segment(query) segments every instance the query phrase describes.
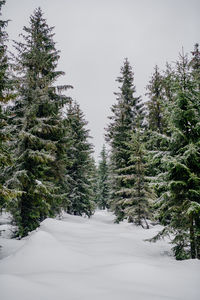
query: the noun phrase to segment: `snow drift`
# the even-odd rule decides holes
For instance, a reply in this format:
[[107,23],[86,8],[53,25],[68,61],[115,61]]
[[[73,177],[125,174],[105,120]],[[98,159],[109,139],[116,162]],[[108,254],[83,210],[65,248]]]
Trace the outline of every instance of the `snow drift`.
[[[4,257],[0,262],[0,282],[1,300],[10,300],[14,299],[21,300],[51,300],[55,299],[82,300],[86,299],[105,300],[160,300],[164,299],[197,300],[200,295],[199,278],[200,262],[196,260],[176,261],[171,255],[170,246],[165,240],[154,244],[143,241],[147,238],[152,237],[161,227],[156,226],[148,230],[124,222],[120,224],[113,224],[113,215],[104,211],[97,211],[91,219],[82,218],[65,214],[62,220],[46,219],[41,225],[39,229],[33,232],[26,238],[20,241],[8,240],[6,236],[1,238],[2,252]],[[5,250],[9,256],[5,257]]]

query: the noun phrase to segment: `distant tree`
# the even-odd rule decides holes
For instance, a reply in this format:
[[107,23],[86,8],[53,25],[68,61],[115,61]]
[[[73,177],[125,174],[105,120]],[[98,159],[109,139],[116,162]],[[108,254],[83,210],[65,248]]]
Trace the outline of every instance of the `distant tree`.
[[118,203],[124,214],[124,218],[127,218],[129,222],[133,222],[137,225],[146,226],[146,228],[150,228],[147,221],[152,216],[151,211],[151,203],[154,198],[154,194],[147,177],[147,152],[145,148],[144,139],[145,128],[144,123],[144,104],[138,103],[136,116],[135,117],[135,125],[134,129],[129,132],[130,136],[128,141],[126,143],[126,148],[127,156],[129,159],[126,166],[121,167],[119,170],[120,175],[118,180],[123,183],[123,187],[118,192],[119,195],[123,195]]
[[171,129],[170,119],[172,111],[171,107],[173,102],[173,79],[174,81],[173,72],[171,67],[168,63],[166,70],[164,74],[160,73],[158,66],[155,67],[151,78],[147,87],[147,91],[146,96],[148,97],[148,101],[146,102],[147,110],[147,129],[145,133],[145,141],[146,139],[145,147],[148,152],[148,156],[147,171],[148,175],[151,180],[151,184],[154,188],[157,197],[157,201],[155,203],[155,210],[156,214],[160,221],[164,222],[168,219],[169,215],[164,214],[157,210],[159,207],[162,199],[167,200],[168,194],[168,187],[166,183],[167,165],[169,158],[169,148],[170,138],[172,127]]
[[196,87],[198,88],[198,93],[200,89],[200,56],[199,45],[197,42],[194,47],[194,51],[192,51],[192,58],[190,62],[190,66],[192,69],[192,74],[193,78],[196,83]]
[[[125,175],[122,170],[129,167],[130,161],[130,155],[127,149],[127,144],[130,140],[130,132],[135,130],[136,123],[136,119],[137,115],[141,108],[141,102],[140,97],[136,97],[135,94],[136,90],[133,82],[134,78],[134,75],[131,67],[129,62],[126,58],[123,66],[121,69],[121,76],[117,78],[117,82],[121,84],[119,93],[114,93],[117,97],[117,103],[113,105],[111,109],[113,114],[110,118],[111,121],[107,129],[106,137],[111,147],[111,154],[112,176],[112,190],[110,204],[116,216],[117,223],[127,217],[126,216],[123,206],[124,199],[128,198],[127,197],[126,192],[127,184],[126,179],[129,174],[128,168]],[[132,184],[129,180],[128,186]]]
[[94,209],[95,209],[97,205],[98,191],[98,171],[95,160],[93,156],[91,156],[90,161],[90,163],[88,165],[88,174],[89,182],[91,186],[92,190],[91,196],[91,200],[95,203],[93,203]]
[[166,63],[166,67],[162,76],[163,94],[165,104],[165,113],[164,111],[166,126],[168,120],[169,122],[171,111],[169,111],[169,115],[166,115],[166,109],[169,110],[169,105],[171,108],[171,105],[169,104],[173,103],[174,98],[174,94],[175,90],[174,91],[175,74],[174,70],[170,64],[168,63]]
[[109,174],[109,170],[108,157],[106,151],[105,145],[104,144],[101,152],[100,155],[100,161],[98,167],[98,183],[97,202],[99,208],[104,209],[109,208],[110,191]]
[[130,154],[130,164],[128,168],[132,172],[127,178],[127,183],[130,179],[132,183],[126,190],[127,198],[123,204],[125,212],[129,222],[133,222],[137,225],[144,226],[145,223],[147,230],[149,227],[148,221],[146,220],[152,218],[151,208],[154,197],[154,194],[149,182],[147,175],[147,152],[144,145],[141,128],[138,126],[137,130],[132,133],[130,142],[128,143],[128,147]]
[[92,146],[89,140],[89,131],[90,130],[86,129],[87,122],[85,121],[83,113],[77,103],[71,103],[68,107],[67,114],[67,118],[69,126],[71,129],[71,135],[72,144],[67,153],[71,165],[67,169],[66,174],[68,182],[68,198],[70,202],[67,208],[68,213],[81,216],[82,215],[86,215],[89,217],[93,214],[94,208],[94,188],[93,184],[91,180],[91,172],[94,170],[91,168],[92,160],[91,156],[92,152]]
[[163,97],[163,78],[159,71],[158,66],[156,65],[151,79],[147,87],[148,91],[147,95],[148,95],[150,99],[147,103],[148,109],[148,124],[152,131],[158,131],[159,133],[163,133],[165,125],[164,114],[164,105],[165,105]]

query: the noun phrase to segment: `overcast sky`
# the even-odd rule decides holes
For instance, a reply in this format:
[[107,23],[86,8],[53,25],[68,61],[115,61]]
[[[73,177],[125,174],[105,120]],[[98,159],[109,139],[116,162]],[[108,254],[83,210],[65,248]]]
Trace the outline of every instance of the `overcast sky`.
[[110,114],[110,107],[116,101],[113,92],[117,91],[117,84],[115,80],[119,74],[124,58],[127,56],[134,70],[137,95],[144,95],[146,86],[156,63],[162,70],[167,62],[175,61],[183,45],[186,52],[192,51],[194,44],[200,41],[200,15],[200,0],[8,0],[3,9],[3,18],[11,20],[7,29],[10,39],[18,40],[18,36],[22,31],[23,26],[28,24],[30,16],[37,7],[41,7],[47,20],[48,25],[55,26],[55,40],[57,44],[57,49],[62,50],[58,68],[67,74],[58,82],[74,85],[74,90],[70,91],[70,95],[79,102],[89,124],[95,147],[95,154],[97,158],[104,142],[104,129],[108,123],[107,118]]

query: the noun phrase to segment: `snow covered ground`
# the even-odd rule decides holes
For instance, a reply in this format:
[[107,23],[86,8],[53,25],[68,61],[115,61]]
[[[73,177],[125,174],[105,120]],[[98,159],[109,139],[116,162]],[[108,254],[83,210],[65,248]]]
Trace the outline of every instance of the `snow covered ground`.
[[170,245],[164,241],[153,243],[145,242],[144,239],[151,237],[159,230],[159,225],[147,230],[124,222],[120,224],[113,224],[114,217],[108,212],[98,210],[91,219],[83,218],[65,214],[62,220],[46,219],[38,230],[33,232],[26,238],[19,241],[9,239],[6,233],[9,225],[3,223],[0,229],[6,229],[0,239],[1,250],[0,273],[0,300],[53,300],[57,299],[78,300],[162,300],[195,300],[200,299],[200,260],[176,261],[170,254]]

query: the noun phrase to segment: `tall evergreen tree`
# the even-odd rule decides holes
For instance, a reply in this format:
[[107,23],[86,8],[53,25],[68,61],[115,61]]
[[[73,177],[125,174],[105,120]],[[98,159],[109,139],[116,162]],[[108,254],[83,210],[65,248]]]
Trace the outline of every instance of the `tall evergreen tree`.
[[127,150],[127,144],[130,140],[130,132],[135,129],[136,123],[136,117],[138,112],[141,108],[140,97],[136,97],[135,94],[136,90],[133,82],[134,76],[131,66],[127,59],[125,59],[123,67],[121,69],[121,76],[117,78],[117,82],[119,82],[121,86],[119,87],[120,91],[117,93],[115,93],[117,97],[117,103],[113,105],[111,109],[113,114],[110,118],[111,122],[107,129],[107,141],[109,141],[111,148],[111,162],[112,166],[113,178],[112,186],[113,190],[111,196],[111,206],[117,218],[116,220],[117,222],[123,220],[126,216],[124,211],[123,202],[127,198],[126,189],[129,185],[133,184],[129,181],[127,184],[127,176],[130,175],[128,169],[126,169],[126,174],[124,174],[123,169],[129,166],[129,154]]
[[109,208],[110,189],[109,178],[109,172],[108,157],[106,151],[105,145],[104,144],[101,152],[100,155],[100,161],[98,167],[98,186],[97,199],[97,203],[99,208],[104,209]]
[[119,170],[120,174],[120,180],[123,180],[124,187],[119,191],[119,195],[123,193],[124,197],[118,203],[123,210],[124,216],[129,222],[133,222],[137,225],[140,225],[144,227],[144,223],[148,229],[149,227],[147,220],[151,215],[151,201],[153,198],[153,192],[150,186],[149,181],[146,175],[147,171],[147,157],[146,152],[144,145],[144,134],[145,130],[144,121],[144,104],[137,102],[137,108],[135,118],[135,125],[134,129],[129,132],[130,138],[126,143],[126,147],[127,156],[129,159],[126,166],[124,166]]
[[67,153],[71,164],[67,169],[66,175],[68,179],[68,185],[69,189],[68,194],[68,198],[70,202],[69,206],[67,208],[67,212],[71,214],[78,215],[86,215],[89,217],[93,214],[94,206],[94,188],[93,184],[91,180],[91,172],[94,170],[91,168],[92,160],[91,156],[92,152],[92,146],[89,140],[89,131],[86,127],[87,123],[84,118],[83,112],[81,111],[79,106],[77,103],[73,104],[68,105],[67,116],[68,123],[71,129],[71,134],[72,144]]
[[12,211],[15,221],[19,228],[18,233],[20,236],[24,236],[31,230],[35,229],[44,218],[48,216],[52,216],[58,211],[62,196],[60,193],[60,187],[54,176],[59,153],[60,141],[66,135],[64,125],[61,119],[61,107],[68,101],[67,97],[61,94],[61,89],[66,89],[70,86],[57,87],[53,85],[56,80],[64,72],[56,71],[57,64],[59,57],[59,52],[55,48],[55,43],[53,40],[52,28],[47,25],[40,8],[35,10],[30,19],[30,27],[24,27],[23,41],[14,43],[18,53],[15,66],[18,75],[17,79],[18,97],[13,113],[14,117],[13,124],[19,125],[17,143],[17,147],[15,155],[16,162],[12,173],[12,177],[8,182],[8,186],[17,188],[23,192],[12,205]]
[[169,189],[166,183],[167,179],[167,167],[170,157],[169,151],[170,139],[172,128],[170,120],[173,109],[174,89],[174,72],[171,66],[167,63],[165,72],[161,74],[161,73],[156,65],[151,79],[147,87],[147,94],[148,98],[147,105],[147,129],[145,138],[146,142],[145,146],[148,151],[148,164],[147,162],[148,175],[151,180],[151,184],[153,187],[156,195],[155,208],[154,212],[157,218],[164,224],[167,222],[170,214],[163,213],[165,209],[159,210],[161,204],[166,203],[169,195]]
[[200,91],[196,96],[196,89],[189,66],[189,62],[187,56],[182,54],[178,63],[177,64],[177,92],[173,120],[175,128],[173,136],[171,154],[174,159],[171,165],[169,173],[171,197],[171,201],[170,205],[176,212],[171,221],[171,225],[178,229],[179,233],[176,237],[176,241],[177,245],[175,249],[177,257],[181,257],[182,253],[180,246],[187,230],[189,230],[188,243],[190,247],[190,254],[191,258],[200,258],[200,184],[200,116],[200,111],[199,107],[200,103]]
[[[10,151],[9,146],[9,142],[10,138],[8,124],[8,118],[9,116],[5,105],[13,98],[12,89],[12,82],[10,78],[9,71],[9,63],[7,53],[7,49],[6,42],[8,38],[7,34],[5,30],[6,26],[7,26],[8,22],[1,19],[0,22],[0,209],[7,206],[8,200],[12,199],[16,195],[16,191],[9,189],[5,186],[5,168],[10,165],[12,160]],[[2,12],[2,7],[5,3],[5,0],[0,0],[0,16],[2,15],[1,10]]]

